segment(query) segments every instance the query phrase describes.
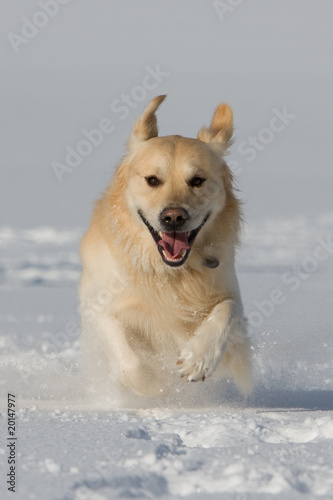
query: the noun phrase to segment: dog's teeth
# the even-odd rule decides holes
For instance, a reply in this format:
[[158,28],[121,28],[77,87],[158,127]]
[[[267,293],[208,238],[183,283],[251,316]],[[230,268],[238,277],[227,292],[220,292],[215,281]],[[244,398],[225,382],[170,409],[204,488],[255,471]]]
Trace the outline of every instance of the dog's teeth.
[[171,259],[169,258],[163,248],[163,254],[166,260],[170,262],[174,262],[181,261],[184,257],[186,253],[186,251],[185,251],[181,254],[180,255],[177,259]]

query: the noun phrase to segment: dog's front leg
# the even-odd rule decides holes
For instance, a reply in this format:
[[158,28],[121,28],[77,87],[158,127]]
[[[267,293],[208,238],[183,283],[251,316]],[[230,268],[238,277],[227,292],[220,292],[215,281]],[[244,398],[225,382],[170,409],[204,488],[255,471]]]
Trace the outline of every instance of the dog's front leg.
[[213,374],[220,361],[225,362],[227,366],[225,371],[230,373],[235,379],[236,383],[242,392],[246,393],[250,392],[252,384],[251,379],[251,371],[246,330],[241,307],[231,300],[225,300],[215,306],[210,314],[202,323],[194,335],[184,346],[181,352],[179,361],[177,363],[180,367],[181,376],[187,377],[187,381],[196,381],[203,380]]
[[153,396],[159,394],[163,388],[163,381],[154,370],[154,366],[152,360],[153,356],[146,350],[138,348],[137,344],[132,345],[129,341],[131,335],[125,328],[118,319],[109,314],[100,311],[95,312],[90,309],[85,316],[83,309],[83,321],[82,346],[85,353],[88,373],[91,378],[92,385],[96,384],[99,385],[104,383],[105,377],[111,376],[113,380],[130,389],[140,396]]

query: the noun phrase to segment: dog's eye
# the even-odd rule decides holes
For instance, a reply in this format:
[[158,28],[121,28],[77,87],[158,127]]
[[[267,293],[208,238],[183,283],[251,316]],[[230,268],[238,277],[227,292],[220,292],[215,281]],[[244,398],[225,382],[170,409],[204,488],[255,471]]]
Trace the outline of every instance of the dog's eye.
[[158,178],[154,176],[149,176],[151,177],[146,177],[145,179],[149,186],[154,187],[160,186],[161,182]]
[[201,187],[205,181],[205,179],[197,176],[193,178],[192,178],[189,183],[191,187]]

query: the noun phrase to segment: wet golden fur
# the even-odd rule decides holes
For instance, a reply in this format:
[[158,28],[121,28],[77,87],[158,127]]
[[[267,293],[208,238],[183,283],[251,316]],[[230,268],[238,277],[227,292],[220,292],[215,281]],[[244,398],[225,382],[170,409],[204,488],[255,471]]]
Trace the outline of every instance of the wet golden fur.
[[[98,378],[96,364],[103,366],[103,377],[110,376],[122,386],[144,396],[152,396],[173,388],[179,375],[189,380],[204,380],[215,373],[232,376],[242,393],[249,393],[251,386],[249,352],[238,285],[234,270],[234,257],[239,234],[241,216],[239,203],[233,192],[232,175],[223,158],[232,138],[233,126],[232,110],[224,103],[217,108],[210,127],[200,129],[197,140],[176,136],[158,137],[155,111],[166,96],[159,96],[150,103],[134,126],[127,153],[120,164],[110,185],[95,207],[90,226],[81,243],[81,254],[83,269],[80,292],[83,334],[83,344],[92,365],[91,378]],[[193,229],[199,226],[205,214],[211,214],[195,239],[187,261],[180,267],[170,267],[163,262],[153,238],[138,214],[138,210],[142,211],[153,227],[157,229],[160,211],[169,206],[184,207],[190,212]],[[193,174],[208,178],[201,189],[190,188],[186,179]],[[164,181],[159,188],[150,188],[144,178],[155,174]],[[219,259],[220,264],[215,270],[203,266],[203,260],[210,257]]]

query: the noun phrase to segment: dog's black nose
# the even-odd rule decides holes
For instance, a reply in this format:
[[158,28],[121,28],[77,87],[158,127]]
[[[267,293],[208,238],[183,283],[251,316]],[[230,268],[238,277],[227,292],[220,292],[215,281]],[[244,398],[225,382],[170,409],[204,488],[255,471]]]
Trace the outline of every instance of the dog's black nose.
[[167,231],[177,230],[181,228],[189,218],[188,213],[184,209],[177,207],[173,208],[167,208],[161,213],[160,217],[162,224]]

